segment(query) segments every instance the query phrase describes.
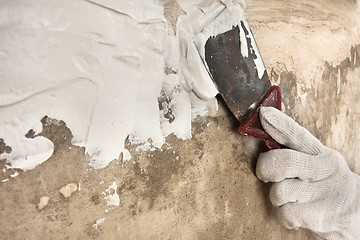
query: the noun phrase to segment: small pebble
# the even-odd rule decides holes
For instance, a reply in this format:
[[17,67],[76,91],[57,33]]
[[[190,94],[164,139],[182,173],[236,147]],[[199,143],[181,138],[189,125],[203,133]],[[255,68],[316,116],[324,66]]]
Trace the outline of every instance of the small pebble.
[[37,206],[39,210],[43,209],[44,208],[48,205],[49,199],[49,197],[48,196],[44,196],[42,197],[41,197],[39,202]]
[[70,197],[73,193],[77,191],[78,187],[76,183],[72,183],[68,184],[60,189],[60,193],[66,198]]

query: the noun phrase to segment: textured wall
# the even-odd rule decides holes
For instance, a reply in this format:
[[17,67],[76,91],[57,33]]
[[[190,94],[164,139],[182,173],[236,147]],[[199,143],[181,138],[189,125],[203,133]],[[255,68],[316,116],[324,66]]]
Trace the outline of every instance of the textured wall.
[[[311,239],[305,231],[289,231],[279,225],[268,198],[269,184],[262,183],[254,176],[254,168],[257,157],[262,148],[259,141],[234,134],[237,123],[220,100],[220,110],[216,117],[197,118],[193,123],[193,139],[182,141],[171,135],[163,148],[152,152],[136,152],[135,146],[127,146],[135,159],[129,162],[113,161],[107,168],[97,171],[88,168],[89,159],[82,148],[70,146],[71,133],[63,123],[44,119],[43,135],[51,139],[55,146],[54,156],[32,171],[25,172],[0,186],[0,239],[262,239],[278,240],[283,239]],[[360,92],[360,37],[359,7],[355,1],[311,0],[300,1],[290,0],[249,0],[247,11],[249,21],[273,83],[281,86],[283,90],[284,111],[306,127],[325,144],[342,152],[352,169],[360,174],[360,162],[356,158],[360,144],[359,123],[360,104],[355,104]],[[120,206],[108,207],[102,193],[114,182],[118,185],[117,192],[120,198]],[[59,194],[59,189],[71,182],[79,184],[81,189],[66,199]],[[182,12],[178,5],[171,1],[166,6],[166,15],[174,20]],[[42,196],[50,196],[49,204],[41,211],[36,206]],[[104,217],[104,223],[94,228],[95,221]],[[0,173],[2,180],[13,172]]]

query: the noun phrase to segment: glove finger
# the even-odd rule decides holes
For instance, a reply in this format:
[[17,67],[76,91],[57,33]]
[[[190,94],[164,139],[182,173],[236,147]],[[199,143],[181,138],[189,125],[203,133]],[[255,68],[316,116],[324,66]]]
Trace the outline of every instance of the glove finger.
[[273,184],[270,191],[270,200],[273,205],[279,207],[285,204],[290,203],[304,203],[317,200],[321,198],[323,191],[321,183],[317,182],[310,182],[304,181],[297,179],[288,179],[283,181]]
[[295,150],[314,155],[320,153],[323,146],[321,142],[316,138],[306,129],[302,127],[298,124],[291,118],[285,114],[278,110],[272,107],[261,107],[260,110],[260,115],[259,115],[262,126],[269,135],[273,138],[279,143],[288,147]]
[[307,203],[289,203],[282,206],[277,209],[277,216],[279,220],[285,227],[289,229],[293,229],[304,228],[312,230],[312,228],[318,226],[321,221],[322,213],[323,209],[314,202],[309,202]]
[[331,175],[335,171],[336,167],[336,162],[332,161],[331,158],[326,158],[307,154],[289,149],[276,149],[278,150],[273,150],[260,154],[257,164],[256,169],[256,174],[258,178],[265,182],[279,182],[291,178],[298,178],[302,180],[312,181],[316,181],[324,179]]

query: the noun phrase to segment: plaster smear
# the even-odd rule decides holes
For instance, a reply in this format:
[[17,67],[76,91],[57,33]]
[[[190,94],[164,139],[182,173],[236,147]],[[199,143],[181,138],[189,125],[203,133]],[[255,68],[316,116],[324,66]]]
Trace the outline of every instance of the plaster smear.
[[[209,38],[228,31],[237,26],[239,27],[239,37],[241,46],[240,46],[242,57],[247,58],[250,52],[254,52],[257,57],[254,61],[256,66],[259,79],[261,79],[265,71],[265,67],[253,36],[251,33],[250,27],[246,18],[243,6],[235,2],[230,1],[227,5],[219,8],[215,11],[217,14],[215,20],[211,21],[205,26],[203,26],[202,30],[194,36],[193,35],[193,40],[203,62],[209,72],[207,65],[205,61],[205,46],[206,42]],[[252,48],[249,48],[247,39],[249,39],[251,44]],[[242,27],[242,23],[244,24],[244,28],[246,28],[245,32]],[[212,81],[207,80],[209,77],[203,79],[211,82]],[[221,10],[221,12],[217,11]]]
[[[204,63],[201,59],[200,55],[204,55],[204,49],[205,41],[208,37],[218,35],[216,34],[230,30],[234,26],[238,25],[244,17],[245,2],[241,0],[237,1],[227,0],[215,1],[198,1],[182,0],[184,1],[177,1],[187,14],[178,18],[177,30],[177,34],[179,37],[181,58],[180,61],[181,76],[185,83],[184,88],[188,91],[193,91],[202,99],[209,100],[215,97],[218,93],[218,92],[209,75],[208,70],[204,67]],[[198,39],[194,39],[195,36],[199,36],[201,41]],[[194,40],[198,42],[197,47],[194,43]],[[207,31],[203,29],[207,27]],[[201,43],[199,47],[199,42]]]
[[103,194],[108,194],[104,199],[106,200],[107,204],[107,206],[119,206],[120,202],[120,200],[119,196],[117,192],[117,185],[114,181],[113,184],[108,187]]
[[[172,133],[181,139],[191,139],[191,119],[198,115],[213,115],[217,112],[216,90],[209,78],[205,69],[198,61],[200,57],[193,44],[192,37],[214,18],[219,11],[236,3],[229,1],[179,1],[180,6],[188,13],[178,22],[178,32],[174,33],[164,17],[162,1],[154,0],[150,1],[80,0],[37,0],[31,1],[15,0],[2,2],[0,8],[0,62],[0,80],[2,84],[0,91],[0,137],[12,151],[0,154],[0,160],[6,160],[6,167],[29,170],[47,160],[53,154],[54,146],[49,139],[36,135],[42,132],[41,119],[46,116],[64,121],[73,133],[72,144],[85,147],[85,152],[91,156],[90,165],[96,169],[104,167],[123,153],[123,160],[131,160],[131,155],[124,147],[124,143],[127,138],[134,144],[143,144],[148,148],[155,149],[161,147],[165,142],[165,137]],[[36,138],[25,138],[26,133],[33,129]],[[165,74],[164,68],[172,70]],[[196,17],[200,10],[202,15]]]
[[102,218],[97,220],[96,220],[95,224],[92,225],[94,229],[98,229],[105,221],[105,217]]

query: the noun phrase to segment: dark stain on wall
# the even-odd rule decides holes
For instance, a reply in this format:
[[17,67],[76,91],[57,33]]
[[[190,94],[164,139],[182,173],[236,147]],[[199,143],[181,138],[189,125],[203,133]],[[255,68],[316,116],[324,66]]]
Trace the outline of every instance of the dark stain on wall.
[[[322,76],[318,80],[318,84],[316,88],[306,89],[301,89],[307,93],[307,101],[303,102],[297,94],[298,87],[296,73],[289,71],[277,72],[273,69],[270,73],[272,80],[280,80],[280,86],[282,89],[282,98],[285,108],[283,111],[292,117],[305,127],[324,143],[332,134],[331,128],[338,119],[344,96],[346,95],[346,88],[348,84],[347,74],[360,66],[360,62],[359,58],[360,54],[360,45],[357,45],[350,48],[350,56],[341,61],[337,66],[329,62],[324,63]],[[306,104],[305,108],[309,109],[308,113],[312,112],[307,116],[300,116],[298,113],[291,110],[297,107],[297,104]]]

